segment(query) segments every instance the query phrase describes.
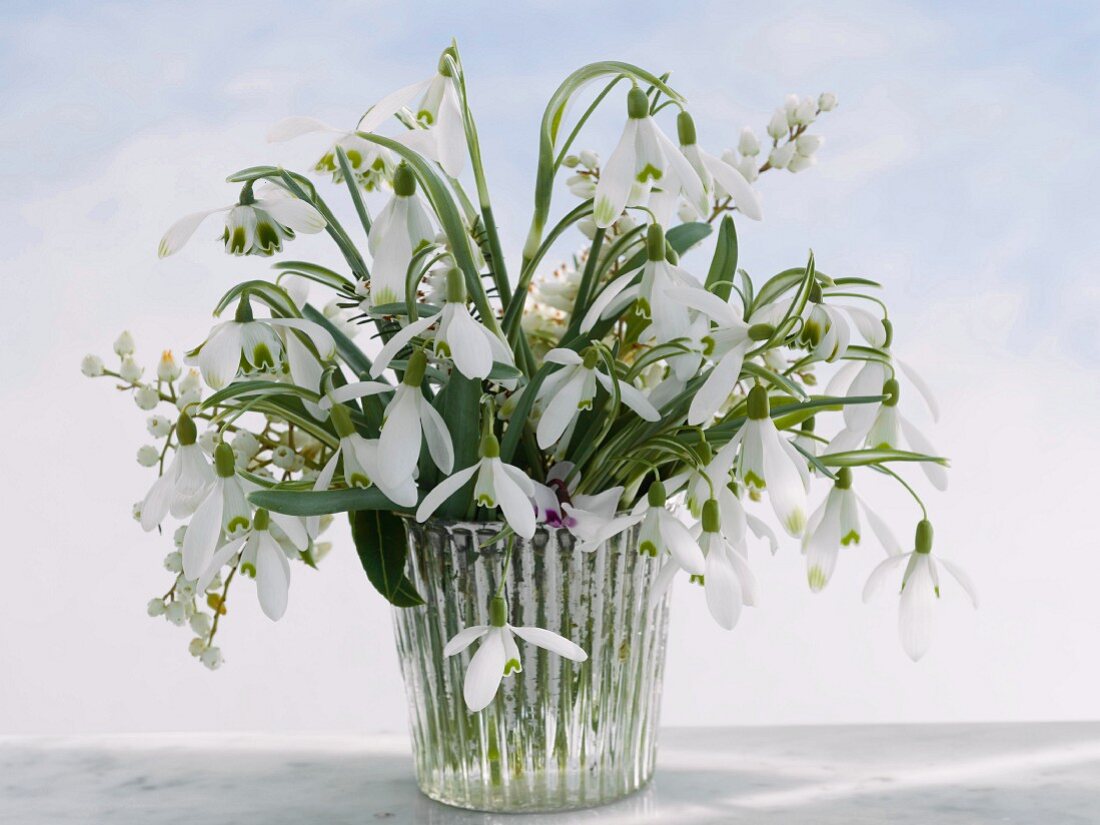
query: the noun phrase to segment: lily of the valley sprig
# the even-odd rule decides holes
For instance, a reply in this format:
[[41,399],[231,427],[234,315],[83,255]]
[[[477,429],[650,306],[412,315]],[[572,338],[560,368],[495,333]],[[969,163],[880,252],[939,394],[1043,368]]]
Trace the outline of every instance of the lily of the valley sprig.
[[[390,573],[371,580],[400,608],[421,604],[412,582],[390,574],[404,568],[406,548],[383,538],[404,519],[476,520],[493,526],[501,543],[537,541],[540,531],[568,531],[579,551],[599,554],[615,536],[633,529],[638,549],[662,566],[655,603],[678,577],[695,586],[721,628],[745,623],[745,607],[764,599],[752,571],[785,534],[799,542],[805,560],[796,562],[814,592],[825,588],[836,572],[874,566],[863,522],[889,555],[870,577],[868,593],[908,559],[899,587],[903,646],[914,659],[926,651],[940,565],[973,594],[964,573],[931,553],[931,524],[911,468],[916,465],[942,490],[947,474],[909,403],[912,388],[938,416],[928,385],[893,353],[894,326],[872,280],[822,272],[812,252],[769,278],[752,277],[740,264],[739,219],[761,220],[766,171],[803,172],[815,163],[823,141],[815,126],[838,105],[834,94],[787,98],[761,133],[698,111],[664,74],[621,62],[595,63],[573,72],[551,96],[539,129],[534,206],[523,250],[513,259],[502,242],[474,114],[475,90],[453,43],[415,83],[368,92],[365,113],[347,111],[344,130],[301,115],[272,126],[269,139],[308,152],[315,179],[279,166],[254,166],[230,175],[229,205],[188,215],[167,230],[159,254],[177,254],[212,213],[226,213],[219,241],[230,255],[276,256],[301,232],[326,233],[340,265],[280,259],[271,278],[251,270],[215,306],[218,323],[187,356],[188,371],[169,352],[144,371],[129,333],[116,340],[117,367],[89,355],[80,369],[116,382],[150,418],[138,462],[158,473],[133,513],[148,532],[176,519],[168,591],[149,602],[149,612],[194,631],[189,651],[212,669],[224,661],[214,641],[236,582],[254,578],[262,611],[274,620],[295,607],[289,596],[295,562],[315,569],[329,550],[321,535],[335,513],[370,514],[375,529],[354,532],[362,564]],[[472,712],[490,705],[503,678],[521,669],[521,642],[582,663],[587,655],[575,643],[540,628],[510,626],[504,585],[476,623],[459,631],[442,654],[469,657],[465,696]],[[920,511],[915,551],[904,555],[871,504],[882,496],[881,481],[895,483]],[[577,147],[593,112],[603,106],[623,121],[618,143],[593,149]],[[579,233],[577,255],[559,266],[550,251],[571,232]],[[558,195],[575,199],[553,213]]]

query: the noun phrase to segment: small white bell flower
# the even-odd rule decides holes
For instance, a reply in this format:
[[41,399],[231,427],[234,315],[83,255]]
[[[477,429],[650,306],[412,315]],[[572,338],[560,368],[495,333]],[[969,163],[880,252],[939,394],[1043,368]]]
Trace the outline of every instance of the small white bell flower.
[[805,460],[789,442],[781,436],[771,419],[767,391],[763,386],[757,385],[750,390],[748,397],[748,419],[728,444],[740,444],[740,453],[735,466],[739,479],[745,486],[762,490],[766,489],[770,503],[784,529],[793,537],[802,535],[806,520],[806,495],[809,484],[809,475]]
[[131,333],[128,331],[123,331],[113,344],[113,348],[116,354],[122,357],[133,355],[135,351],[135,343]]
[[176,360],[170,350],[164,350],[162,354],[157,366],[157,376],[160,381],[173,382],[181,375],[182,369]]
[[147,419],[146,428],[148,433],[156,438],[163,438],[167,436],[171,430],[172,425],[169,419],[161,415],[152,415]]
[[326,220],[312,205],[298,199],[282,187],[272,184],[260,185],[260,197],[256,198],[251,181],[243,187],[238,204],[188,214],[171,226],[160,242],[158,253],[162,258],[173,254],[184,246],[207,217],[219,212],[227,212],[223,237],[226,252],[233,255],[253,255],[269,256],[282,250],[283,241],[295,238],[295,232],[316,233],[325,228]]
[[464,699],[471,712],[478,712],[488,706],[498,691],[503,678],[522,671],[519,651],[515,641],[517,636],[524,641],[576,662],[583,662],[588,658],[587,653],[576,644],[553,632],[538,627],[515,627],[507,623],[507,605],[502,597],[496,595],[490,603],[490,624],[467,627],[450,639],[444,648],[444,656],[449,657],[465,651],[474,641],[481,640],[480,646],[469,662],[464,681],[463,691]]
[[214,470],[207,461],[200,446],[196,443],[197,431],[192,419],[182,412],[176,425],[178,445],[172,460],[158,480],[152,486],[141,505],[141,525],[148,532],[157,527],[170,511],[177,519],[192,514],[214,479]]
[[800,101],[793,114],[793,125],[802,126],[808,126],[816,119],[817,113],[817,106],[815,101],[810,98],[805,98]]
[[137,388],[134,393],[134,400],[136,405],[141,409],[147,411],[156,408],[160,401],[160,395],[157,389],[150,385],[142,385]]
[[479,460],[445,479],[428,492],[417,509],[415,517],[418,522],[424,522],[449,498],[464,486],[476,474],[474,495],[477,505],[489,509],[499,507],[503,518],[518,536],[530,541],[536,530],[535,508],[531,500],[535,494],[534,484],[528,476],[517,468],[501,461],[499,443],[495,435],[486,432],[481,439]]
[[159,462],[160,458],[160,451],[155,447],[151,445],[143,445],[137,452],[137,460],[140,465],[146,467],[156,466]]
[[159,597],[155,597],[147,603],[147,614],[151,617],[156,617],[163,616],[167,610],[163,599]]
[[666,507],[667,497],[664,484],[657,479],[650,487],[646,499],[639,501],[634,510],[635,514],[645,514],[639,529],[639,552],[655,557],[671,556],[679,567],[694,575],[704,575],[705,559],[701,549],[687,527]]
[[395,356],[405,348],[415,337],[424,336],[434,327],[432,347],[436,356],[451,359],[459,372],[467,378],[480,380],[489,377],[494,361],[510,366],[514,363],[511,351],[501,338],[473,318],[467,306],[465,281],[462,272],[454,267],[446,273],[446,298],[442,311],[437,314],[423,317],[409,323],[389,339],[373,362],[371,372],[373,378],[379,377]]
[[834,93],[828,92],[823,92],[818,99],[818,109],[823,112],[829,112],[836,108],[838,102],[837,97]]
[[417,251],[435,240],[437,234],[430,212],[416,191],[416,178],[407,164],[401,163],[394,174],[394,194],[374,220],[368,239],[368,246],[373,258],[370,286],[370,304],[375,307],[404,301],[406,296],[406,284],[410,262]]
[[187,530],[182,548],[183,562],[183,575],[192,580],[198,579],[206,570],[224,535],[233,536],[250,528],[252,516],[251,509],[240,481],[236,474],[236,461],[231,446],[222,442],[215,448],[214,455],[216,476],[202,501],[195,510]]
[[[754,220],[761,220],[762,214],[759,199],[745,178],[736,167],[701,149],[697,142],[695,126],[690,114],[685,111],[679,114],[677,119],[678,135],[681,150],[690,163],[702,182],[708,200],[716,192],[730,196],[736,207],[747,217]],[[704,220],[708,215],[708,210],[704,209],[698,216]]]
[[81,370],[82,374],[89,378],[104,375],[104,365],[102,359],[98,356],[90,354],[84,357],[81,362]]
[[789,142],[774,148],[770,153],[768,159],[768,163],[772,168],[779,169],[786,168],[795,154],[796,148],[794,143]]
[[749,157],[754,157],[760,152],[760,144],[753,130],[749,127],[744,127],[740,134],[738,145],[738,151],[742,156]]
[[608,228],[617,220],[628,204],[638,202],[650,189],[655,187],[674,196],[683,195],[701,215],[706,213],[708,205],[703,183],[689,161],[661,130],[649,113],[649,99],[641,89],[635,87],[627,94],[628,119],[621,138],[602,170],[595,192],[593,217],[598,228]]
[[131,383],[136,383],[140,378],[143,372],[143,368],[138,365],[131,356],[127,355],[122,357],[121,364],[119,370],[119,376],[121,380]]
[[200,658],[203,665],[212,671],[220,668],[225,662],[219,647],[211,646],[202,651]]
[[784,108],[779,108],[773,114],[766,128],[768,135],[774,140],[778,140],[788,134],[789,128],[787,112]]
[[940,582],[938,566],[942,565],[961,587],[974,607],[978,607],[978,598],[973,583],[965,572],[952,562],[931,554],[933,531],[931,523],[925,519],[918,523],[914,551],[891,555],[874,569],[868,579],[863,591],[863,601],[868,602],[883,585],[889,575],[905,562],[905,569],[902,577],[898,627],[903,648],[913,661],[917,661],[926,653],[931,641],[933,618],[933,607],[940,594]]
[[457,177],[463,172],[468,154],[462,104],[459,98],[453,73],[455,64],[449,48],[440,58],[438,72],[430,78],[399,89],[384,97],[368,110],[358,125],[359,132],[374,132],[403,107],[411,106],[417,121],[425,128],[404,130],[393,138],[430,159],[439,163],[448,176]]

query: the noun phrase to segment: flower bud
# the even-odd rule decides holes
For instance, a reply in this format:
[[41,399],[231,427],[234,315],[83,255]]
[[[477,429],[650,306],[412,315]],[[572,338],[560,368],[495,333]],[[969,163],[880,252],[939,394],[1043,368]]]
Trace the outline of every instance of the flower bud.
[[135,390],[134,395],[134,401],[139,408],[146,411],[154,409],[160,403],[160,395],[157,389],[150,385],[142,385]]
[[649,116],[649,100],[645,93],[639,87],[634,87],[628,92],[627,101],[627,107],[628,117],[632,119],[642,119]]
[[187,531],[187,525],[181,525],[173,532],[173,543],[177,548],[181,548]]
[[578,157],[574,155],[568,155],[562,160],[562,165],[570,169],[577,167],[580,161]]
[[508,608],[505,599],[501,596],[495,596],[491,599],[490,606],[490,624],[494,627],[503,627],[507,624],[508,612]]
[[762,420],[770,417],[770,407],[769,400],[766,389],[760,385],[755,385],[749,392],[747,399],[747,406],[748,418],[751,420]]
[[658,223],[653,223],[648,227],[647,234],[647,256],[649,261],[661,261],[665,259],[665,237],[663,229]]
[[809,157],[796,153],[790,159],[786,167],[789,172],[797,173],[816,165],[816,157]]
[[206,430],[198,437],[197,442],[205,453],[212,456],[219,443],[219,437],[216,430]]
[[292,469],[294,463],[295,453],[291,448],[285,445],[280,445],[273,450],[272,459],[273,463],[279,468],[284,470],[288,470]]
[[150,600],[147,604],[147,614],[151,617],[158,617],[164,615],[166,608],[164,602],[161,598],[157,597]]
[[766,128],[768,135],[772,138],[777,140],[787,134],[789,129],[786,111],[781,108],[774,112]]
[[817,115],[817,108],[814,100],[807,98],[800,102],[794,112],[793,116],[795,125],[803,126],[807,126],[815,120]]
[[818,99],[818,107],[820,111],[825,112],[832,111],[836,107],[838,102],[837,97],[834,93],[826,92],[820,95]]
[[236,471],[235,466],[235,456],[231,447],[223,442],[218,444],[214,450],[214,458],[215,468],[218,476],[222,478],[229,478],[234,476]]
[[753,131],[750,127],[744,127],[741,132],[738,144],[738,150],[742,156],[746,156],[750,157],[758,154],[760,149],[759,143]]
[[167,571],[179,574],[182,570],[182,554],[178,551],[174,551],[167,554],[164,559],[163,565]]
[[702,510],[702,527],[704,532],[713,533],[718,533],[721,528],[721,523],[719,506],[717,500],[713,499],[708,499],[704,504]]
[[591,150],[582,150],[579,154],[580,163],[588,169],[594,169],[599,167],[600,160],[598,154]]
[[697,144],[697,134],[693,118],[686,110],[682,110],[677,117],[677,133],[680,146],[691,146]]
[[171,423],[166,417],[159,415],[152,415],[147,420],[146,426],[148,433],[156,438],[163,438],[167,436],[171,429]]
[[121,357],[132,355],[135,350],[135,343],[130,331],[123,331],[115,341],[113,347],[115,353]]
[[160,453],[158,449],[151,445],[143,445],[137,452],[137,460],[140,465],[146,467],[151,467],[157,465],[160,459]]
[[190,369],[180,382],[179,389],[181,393],[201,390],[201,380],[199,372],[194,369]]
[[781,169],[786,168],[795,153],[795,143],[787,143],[773,149],[769,155],[768,162],[772,168]]
[[197,388],[178,393],[175,407],[182,412],[198,405],[201,400],[201,390]]
[[205,648],[200,657],[202,664],[211,670],[217,670],[224,662],[220,649],[215,646]]
[[783,108],[785,118],[789,126],[795,126],[794,115],[799,105],[800,101],[796,94],[790,93],[785,98]]
[[188,648],[190,654],[195,657],[200,657],[206,648],[206,643],[204,638],[196,637],[190,641]]
[[136,383],[141,377],[143,370],[129,355],[123,357],[119,371],[120,378],[125,381],[132,383]]
[[196,612],[191,618],[189,622],[191,628],[198,636],[205,637],[209,635],[212,625],[212,618],[209,614],[201,612]]
[[89,354],[84,357],[81,362],[81,372],[87,377],[97,377],[103,375],[104,371],[104,365],[101,358],[93,354]]
[[165,617],[170,623],[176,626],[183,626],[187,620],[185,604],[179,601],[173,601],[166,606]]
[[735,166],[745,179],[750,183],[755,182],[759,176],[759,172],[755,156],[746,156],[739,161]]
[[160,380],[170,382],[174,381],[180,376],[182,369],[174,357],[170,350],[164,350],[157,367],[157,375]]
[[260,450],[260,443],[254,434],[246,430],[239,430],[232,439],[231,443],[234,451],[249,459],[255,456]]
[[803,134],[797,138],[795,142],[797,154],[809,158],[819,149],[825,139],[817,135]]
[[395,195],[399,197],[409,197],[415,194],[416,190],[416,179],[411,169],[407,163],[402,162],[397,167],[394,173],[393,182],[393,190]]
[[192,599],[196,593],[196,581],[187,579],[181,572],[175,582],[175,590],[177,597],[186,600]]
[[922,519],[917,525],[915,539],[915,549],[917,553],[928,554],[931,552],[933,541],[933,527],[930,521],[926,519]]

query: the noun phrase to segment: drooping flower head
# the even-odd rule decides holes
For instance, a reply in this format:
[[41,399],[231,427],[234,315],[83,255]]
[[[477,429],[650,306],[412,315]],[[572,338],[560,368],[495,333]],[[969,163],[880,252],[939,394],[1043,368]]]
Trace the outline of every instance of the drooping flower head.
[[368,247],[373,258],[370,287],[370,304],[376,307],[405,300],[408,268],[414,254],[436,237],[436,231],[429,211],[417,194],[416,178],[407,164],[398,164],[394,177],[394,194],[373,222],[368,239]]
[[[701,180],[708,199],[720,188],[729,195],[735,206],[750,219],[761,220],[762,214],[759,199],[743,175],[738,169],[699,147],[694,121],[688,111],[681,111],[678,116],[677,123],[678,136],[681,150]],[[697,214],[697,218],[705,220],[708,216],[706,211]],[[695,209],[694,203],[688,205]]]

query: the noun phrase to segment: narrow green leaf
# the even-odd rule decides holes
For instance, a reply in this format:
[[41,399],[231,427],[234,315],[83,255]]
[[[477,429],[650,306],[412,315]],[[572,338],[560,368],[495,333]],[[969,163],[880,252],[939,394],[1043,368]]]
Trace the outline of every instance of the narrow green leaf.
[[842,467],[860,466],[898,461],[903,462],[929,462],[948,467],[948,460],[943,457],[935,457],[913,452],[890,449],[868,449],[821,455],[820,460],[828,466]]
[[720,226],[715,249],[705,285],[709,291],[728,302],[731,294],[738,261],[738,242],[734,222],[731,216],[727,214],[723,219]]
[[308,488],[296,489],[292,486],[283,484],[275,488],[255,491],[249,497],[250,501],[257,506],[279,513],[304,517],[344,512],[374,510],[403,510],[385,496],[375,487],[341,489],[315,492]]

